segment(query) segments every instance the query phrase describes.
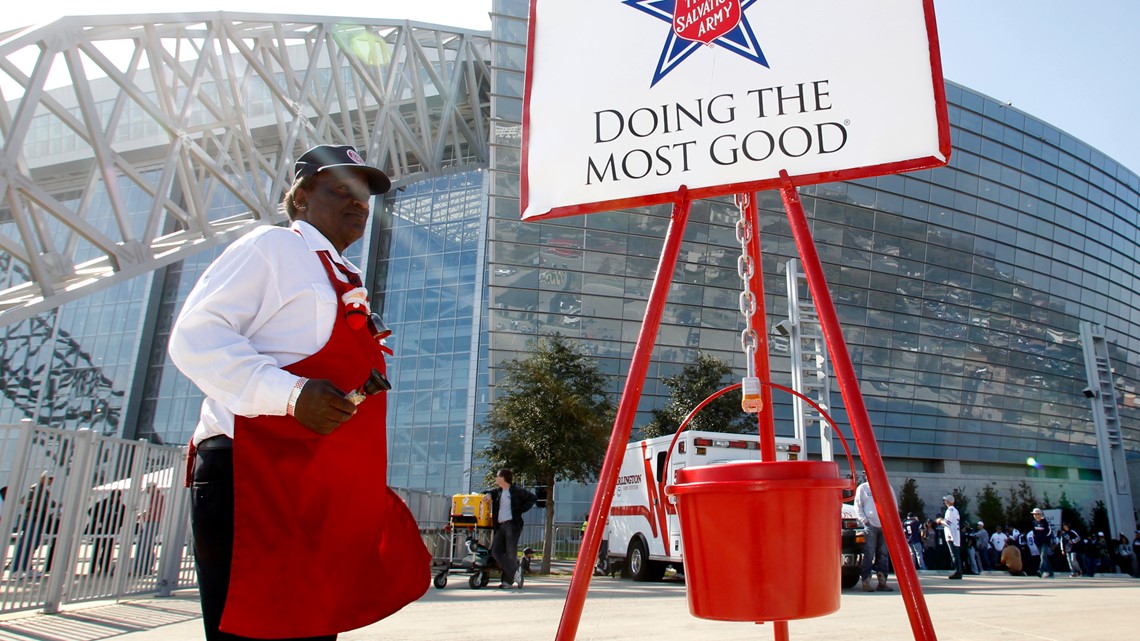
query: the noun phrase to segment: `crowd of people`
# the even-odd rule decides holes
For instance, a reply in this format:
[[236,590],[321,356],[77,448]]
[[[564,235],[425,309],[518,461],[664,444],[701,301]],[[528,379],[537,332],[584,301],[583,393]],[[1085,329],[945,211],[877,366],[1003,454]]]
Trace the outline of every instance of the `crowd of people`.
[[[1131,540],[1124,532],[1113,538],[1100,531],[1083,536],[1066,521],[1058,531],[1049,524],[1040,508],[1032,510],[1033,523],[1024,524],[1024,531],[1013,525],[995,525],[991,533],[984,522],[978,520],[974,526],[956,525],[945,514],[935,519],[920,520],[913,512],[907,515],[902,525],[916,569],[952,570],[951,579],[957,574],[979,574],[984,571],[1006,571],[1013,575],[1032,575],[1050,578],[1057,572],[1067,572],[1070,577],[1093,576],[1099,573],[1118,573],[1140,578],[1140,528]],[[952,509],[952,497],[948,497],[947,507]],[[957,545],[948,542],[955,537]],[[958,528],[958,533],[947,534]],[[961,559],[954,558],[957,551]]]

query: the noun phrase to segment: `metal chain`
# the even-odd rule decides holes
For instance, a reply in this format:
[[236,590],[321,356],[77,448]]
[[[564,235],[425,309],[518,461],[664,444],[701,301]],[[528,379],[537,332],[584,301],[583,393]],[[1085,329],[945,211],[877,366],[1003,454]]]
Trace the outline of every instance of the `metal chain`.
[[738,274],[742,282],[742,289],[739,299],[739,310],[744,319],[745,328],[741,335],[741,345],[746,357],[747,376],[755,377],[754,355],[759,343],[752,321],[757,308],[757,302],[749,283],[755,274],[757,266],[749,252],[749,245],[753,236],[753,229],[747,214],[751,194],[736,194],[735,201],[739,211],[739,219],[736,224],[736,237],[741,246],[741,253],[737,262]]

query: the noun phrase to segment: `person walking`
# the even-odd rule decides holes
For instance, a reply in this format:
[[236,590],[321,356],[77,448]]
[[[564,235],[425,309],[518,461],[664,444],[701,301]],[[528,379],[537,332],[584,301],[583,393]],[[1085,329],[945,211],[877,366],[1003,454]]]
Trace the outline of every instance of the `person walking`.
[[513,584],[520,590],[523,586],[524,579],[517,559],[517,544],[524,523],[522,515],[533,507],[537,500],[535,495],[524,488],[513,484],[513,473],[510,469],[504,468],[498,471],[495,478],[496,487],[485,494],[484,500],[491,502],[493,530],[491,553],[501,569],[500,588],[510,588]]
[[911,554],[916,570],[926,570],[926,566],[924,558],[923,534],[924,530],[922,523],[912,511],[903,523],[903,527]]
[[293,183],[280,202],[291,223],[288,227],[260,225],[231,244],[205,271],[185,301],[171,334],[168,351],[173,362],[206,396],[190,445],[191,519],[206,641],[251,637],[261,639],[335,639],[338,633],[384,619],[426,593],[431,558],[408,507],[387,484],[387,454],[385,353],[392,353],[382,341],[390,333],[371,308],[360,270],[343,255],[369,228],[372,196],[387,192],[392,184],[383,171],[365,164],[357,149],[347,145],[318,145],[300,155],[292,167]]
[[938,523],[943,525],[945,538],[950,555],[952,572],[947,578],[953,580],[961,580],[963,575],[963,568],[961,554],[961,543],[960,518],[958,510],[954,506],[955,499],[953,495],[945,495],[943,499],[945,510],[944,515],[938,519]]
[[1059,535],[1061,549],[1062,553],[1065,557],[1070,569],[1070,577],[1078,577],[1082,576],[1081,567],[1078,560],[1078,556],[1081,540],[1080,534],[1073,530],[1068,522],[1063,522],[1061,531]]
[[1053,532],[1048,522],[1040,508],[1033,508],[1032,513],[1034,521],[1031,533],[1040,561],[1037,574],[1045,579],[1054,577],[1050,560],[1053,540]]
[[[889,554],[878,511],[874,501],[870,487],[864,474],[864,480],[856,489],[854,504],[856,515],[865,532],[861,576],[862,588],[864,592],[880,591],[885,592],[893,591],[887,583],[887,574],[890,566]],[[876,585],[872,587],[870,579],[873,568],[877,581]]]

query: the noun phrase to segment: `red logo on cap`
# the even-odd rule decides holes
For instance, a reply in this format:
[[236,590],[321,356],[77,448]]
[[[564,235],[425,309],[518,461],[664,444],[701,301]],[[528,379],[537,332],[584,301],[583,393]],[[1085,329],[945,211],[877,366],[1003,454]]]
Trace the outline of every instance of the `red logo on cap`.
[[347,154],[348,158],[357,164],[365,164],[362,158],[355,149],[348,149]]
[[742,14],[740,0],[676,0],[673,22],[673,28],[676,35],[684,39],[709,44],[714,40],[728,33],[737,27],[741,20]]

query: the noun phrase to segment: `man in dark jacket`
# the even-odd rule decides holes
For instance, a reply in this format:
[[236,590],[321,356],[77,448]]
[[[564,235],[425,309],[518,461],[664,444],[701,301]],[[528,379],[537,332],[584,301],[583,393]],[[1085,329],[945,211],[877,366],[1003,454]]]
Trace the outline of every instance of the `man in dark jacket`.
[[1052,578],[1054,574],[1050,563],[1051,547],[1054,536],[1049,524],[1040,508],[1033,508],[1032,513],[1034,520],[1032,532],[1033,539],[1038,551],[1040,561],[1038,575],[1044,578]]
[[907,517],[903,524],[904,530],[914,563],[917,570],[925,570],[926,568],[924,557],[923,540],[923,527],[922,523],[913,512],[907,514]]
[[498,471],[495,480],[497,487],[486,494],[484,500],[491,501],[494,533],[490,552],[502,570],[500,588],[510,588],[513,582],[520,590],[523,585],[523,579],[517,556],[517,543],[523,527],[522,514],[532,508],[536,501],[536,496],[524,488],[513,485],[513,472],[509,469],[503,468]]

